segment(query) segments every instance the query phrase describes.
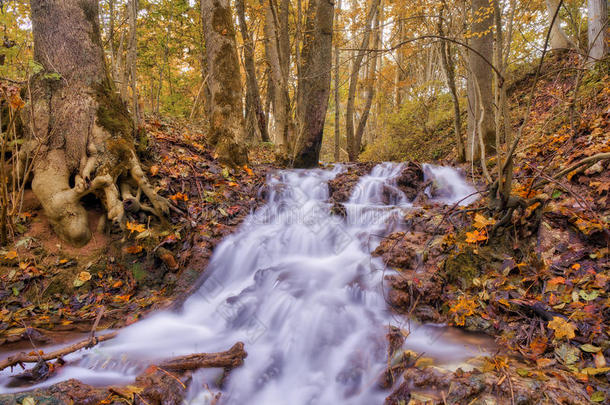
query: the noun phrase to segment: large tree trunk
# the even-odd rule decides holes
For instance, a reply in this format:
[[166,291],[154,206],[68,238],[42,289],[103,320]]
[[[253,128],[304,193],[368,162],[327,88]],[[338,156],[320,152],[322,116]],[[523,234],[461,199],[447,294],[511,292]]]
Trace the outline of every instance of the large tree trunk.
[[[145,177],[134,151],[133,138],[133,123],[125,106],[116,93],[105,64],[98,22],[98,2],[94,0],[31,0],[31,12],[34,41],[34,59],[43,66],[43,70],[31,79],[33,117],[23,117],[34,125],[29,129],[29,141],[25,148],[41,145],[42,153],[34,163],[32,187],[56,233],[68,243],[79,246],[86,244],[91,236],[86,212],[79,199],[93,192],[103,201],[110,220],[118,224],[124,223],[124,207],[134,211],[142,207],[132,192],[132,186],[143,191],[153,205],[155,214],[167,213],[170,204],[155,193]],[[25,115],[30,114],[30,109],[24,109]]]
[[[557,16],[551,29],[549,41],[550,49],[554,50],[559,49],[570,49],[575,47],[573,43],[569,39],[561,27],[561,20],[558,15]],[[558,0],[546,0],[547,16],[549,24],[551,24],[556,13],[558,14],[558,10],[560,4]]]
[[305,32],[309,34],[305,36],[301,54],[302,66],[302,76],[299,80],[299,99],[298,112],[300,125],[299,131],[301,140],[297,146],[294,163],[295,167],[312,167],[317,166],[321,146],[330,90],[332,62],[332,44],[334,12],[334,3],[328,0],[310,0],[306,16]]
[[247,153],[242,144],[245,140],[241,78],[231,9],[229,0],[201,0],[203,31],[206,47],[209,89],[211,97],[210,102],[210,141],[215,148],[220,159],[229,164],[240,165],[247,163]]
[[608,37],[608,0],[588,0],[588,33],[589,61],[598,61],[604,58],[608,52],[608,47],[607,43]]
[[247,117],[253,118],[263,142],[269,142],[266,117],[263,108],[259,90],[254,59],[254,44],[249,31],[245,15],[245,9],[244,0],[235,0],[241,34],[244,45],[244,66],[246,74],[247,88]]
[[353,62],[350,76],[348,93],[346,111],[346,126],[347,148],[349,161],[355,161],[358,154],[354,126],[355,101],[359,75],[363,60],[368,50],[369,46],[372,22],[377,12],[380,0],[371,0],[371,4],[367,16],[361,45]]
[[[489,6],[489,0],[472,0],[472,14],[473,18],[471,47],[479,53],[477,54],[469,50],[469,63],[472,74],[473,84],[477,96],[477,102],[474,106],[477,117],[477,136],[482,142],[475,138],[469,140],[468,145],[474,153],[467,156],[468,160],[477,161],[481,155],[479,144],[484,145],[487,157],[495,152],[495,143],[496,137],[493,104],[494,106],[493,79],[491,64],[493,60],[493,42],[492,29],[494,25],[493,14],[493,8]],[[476,132],[469,132],[469,137]]]

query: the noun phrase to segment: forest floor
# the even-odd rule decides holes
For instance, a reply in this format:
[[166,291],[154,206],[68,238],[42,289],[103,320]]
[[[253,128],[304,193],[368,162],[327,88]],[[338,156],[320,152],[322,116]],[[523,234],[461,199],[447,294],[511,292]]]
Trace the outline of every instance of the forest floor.
[[[517,155],[514,193],[527,198],[537,197],[537,203],[515,211],[509,224],[496,229],[497,220],[482,199],[467,208],[431,203],[422,191],[427,188],[420,165],[408,164],[399,181],[402,190],[425,209],[409,211],[405,219],[409,230],[387,236],[373,253],[398,272],[387,276],[388,303],[394,311],[422,322],[445,323],[462,329],[492,336],[498,342],[498,354],[474,360],[468,370],[445,371],[418,353],[399,349],[408,331],[388,330],[391,364],[380,384],[394,390],[386,403],[488,404],[551,403],[577,404],[608,401],[610,391],[610,297],[606,291],[610,280],[608,220],[610,216],[610,172],[607,160],[554,180],[551,176],[583,157],[610,151],[610,79],[605,72],[588,72],[579,79],[566,67],[575,62],[566,57],[566,61],[550,60],[537,84],[531,117]],[[129,325],[154,310],[177,306],[197,287],[215,245],[234,230],[251,211],[264,201],[265,175],[274,168],[272,150],[264,146],[251,150],[249,166],[231,169],[217,162],[199,127],[172,120],[150,119],[143,126],[151,141],[143,158],[144,167],[160,194],[172,200],[185,215],[173,214],[164,223],[141,216],[128,218],[127,233],[95,233],[91,243],[81,250],[65,246],[54,236],[35,198],[27,194],[14,245],[0,252],[0,352],[24,350],[36,355],[33,347],[61,343],[77,334]],[[166,394],[178,398],[181,391],[175,380],[153,368],[139,379],[140,388],[99,390],[74,381],[59,384],[43,394],[67,402],[108,403],[144,395],[152,405],[161,396],[144,390],[159,384],[168,387]],[[373,162],[353,165],[330,184],[333,213],[344,216],[343,203],[360,177],[372,170]],[[512,116],[522,118],[534,74],[526,73],[510,87]],[[218,355],[229,366],[239,364],[245,354],[239,347]],[[93,229],[103,210],[94,200],[87,201]],[[21,404],[29,394],[0,398],[0,403]],[[49,377],[53,367],[35,375],[24,375],[23,380]],[[533,187],[538,180],[551,178],[544,187]]]

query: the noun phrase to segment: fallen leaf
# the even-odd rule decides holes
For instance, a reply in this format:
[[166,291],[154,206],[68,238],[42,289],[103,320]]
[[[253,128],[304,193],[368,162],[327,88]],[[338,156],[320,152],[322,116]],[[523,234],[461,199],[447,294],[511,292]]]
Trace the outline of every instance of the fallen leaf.
[[90,273],[86,271],[81,271],[78,275],[74,281],[73,284],[75,287],[79,287],[91,279],[91,277],[92,277]]
[[145,227],[143,224],[133,223],[127,220],[126,227],[130,232],[131,233],[136,232],[140,233],[144,232],[146,228]]
[[482,232],[477,231],[479,230],[475,230],[472,232],[466,232],[466,242],[469,243],[476,243],[487,240],[487,236],[484,231]]
[[9,251],[9,252],[5,254],[5,259],[11,260],[17,258],[18,255],[16,251]]
[[493,225],[497,222],[495,220],[491,218],[489,219],[478,213],[476,214],[475,214],[473,226],[478,229],[482,229],[487,227],[488,226]]
[[554,330],[556,339],[560,339],[564,337],[568,339],[574,339],[575,335],[576,326],[572,323],[571,323],[560,317],[556,316],[548,324],[549,328]]

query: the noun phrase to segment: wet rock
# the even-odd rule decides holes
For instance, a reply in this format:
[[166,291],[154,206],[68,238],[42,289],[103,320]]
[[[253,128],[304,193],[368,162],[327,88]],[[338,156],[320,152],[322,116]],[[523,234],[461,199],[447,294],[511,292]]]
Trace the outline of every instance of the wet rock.
[[332,180],[328,182],[330,201],[333,205],[337,203],[344,203],[348,201],[352,193],[353,189],[357,184],[361,177],[370,173],[376,164],[377,163],[367,162],[365,163],[355,163],[348,166],[347,170],[339,174]]
[[420,164],[409,162],[407,162],[403,170],[398,178],[396,183],[398,187],[407,197],[411,201],[415,200],[418,195],[425,189],[424,180],[424,172]]
[[384,405],[399,405],[409,403],[411,396],[409,386],[409,384],[405,381],[389,396],[385,399]]

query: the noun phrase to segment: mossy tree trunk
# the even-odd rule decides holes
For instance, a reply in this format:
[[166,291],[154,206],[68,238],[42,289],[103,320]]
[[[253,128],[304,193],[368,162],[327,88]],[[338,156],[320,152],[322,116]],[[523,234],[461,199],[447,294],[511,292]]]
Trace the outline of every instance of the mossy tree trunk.
[[[80,201],[85,195],[93,193],[101,199],[112,222],[122,227],[125,220],[125,210],[146,209],[158,215],[166,214],[169,208],[168,201],[157,195],[144,175],[134,149],[132,120],[126,107],[120,99],[108,74],[100,38],[97,0],[31,0],[31,15],[34,40],[34,58],[43,68],[31,80],[31,108],[24,108],[24,122],[29,123],[29,141],[24,150],[41,149],[34,162],[32,187],[56,233],[65,241],[76,246],[86,245],[91,236],[87,213]],[[147,207],[139,203],[140,191],[145,193],[153,207]]]
[[233,165],[241,165],[247,163],[247,154],[243,144],[245,140],[245,131],[243,111],[241,76],[231,9],[229,0],[201,0],[203,31],[205,41],[208,71],[208,85],[210,92],[209,120],[210,124],[210,139],[221,160]]

